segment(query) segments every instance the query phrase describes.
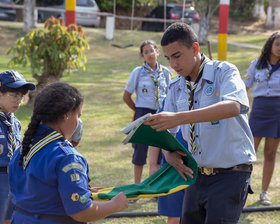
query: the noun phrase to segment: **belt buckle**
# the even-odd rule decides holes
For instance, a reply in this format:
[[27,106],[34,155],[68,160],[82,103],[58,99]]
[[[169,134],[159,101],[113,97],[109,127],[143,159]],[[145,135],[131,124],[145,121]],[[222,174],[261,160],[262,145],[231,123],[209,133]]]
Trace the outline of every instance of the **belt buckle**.
[[206,175],[214,175],[217,173],[215,173],[213,168],[205,168],[203,167],[201,171],[201,174]]

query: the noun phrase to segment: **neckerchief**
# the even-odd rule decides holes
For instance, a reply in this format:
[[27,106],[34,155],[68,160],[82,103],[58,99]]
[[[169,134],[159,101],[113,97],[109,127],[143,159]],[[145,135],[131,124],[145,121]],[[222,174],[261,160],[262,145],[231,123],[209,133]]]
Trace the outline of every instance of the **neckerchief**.
[[275,72],[277,69],[278,71],[278,69],[280,66],[280,60],[274,65],[273,65],[271,69],[267,69],[269,68],[265,69],[267,70],[267,78],[265,79],[266,81],[270,80],[270,78],[273,72]]
[[[16,149],[16,140],[14,135],[13,126],[9,120],[8,119],[9,115],[7,115],[0,107],[0,119],[7,127],[8,131],[8,135],[7,142],[9,151],[8,156],[11,158],[13,154],[13,153]],[[12,114],[11,114],[10,117],[14,115]]]
[[[200,68],[199,69],[198,76],[193,86],[191,86],[190,77],[186,77],[186,81],[185,82],[188,88],[188,104],[189,110],[193,110],[193,99],[195,90],[197,87],[198,83],[200,80],[202,76],[204,67],[205,65],[208,61],[208,59],[202,55]],[[190,150],[192,154],[195,153],[196,148],[195,137],[195,125],[194,123],[190,123],[190,140],[191,150]]]
[[28,154],[23,157],[23,166],[24,170],[25,170],[29,163],[32,157],[39,151],[44,147],[50,143],[56,140],[61,138],[63,141],[65,140],[63,136],[59,133],[58,132],[51,129],[52,130],[47,130],[44,134],[38,141],[32,142],[32,145],[28,153]]
[[158,71],[158,77],[156,78],[152,75],[149,69],[144,65],[144,67],[145,71],[149,74],[154,83],[155,87],[155,104],[159,109],[160,105],[159,90],[159,82],[158,84],[161,74],[162,76],[163,71],[162,67],[160,64]]

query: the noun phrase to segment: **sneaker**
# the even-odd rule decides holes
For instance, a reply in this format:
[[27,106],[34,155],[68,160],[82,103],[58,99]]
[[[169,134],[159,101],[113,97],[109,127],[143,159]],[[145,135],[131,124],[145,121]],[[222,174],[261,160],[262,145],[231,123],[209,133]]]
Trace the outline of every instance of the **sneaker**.
[[130,203],[138,203],[136,202],[140,199],[133,199],[128,201]]
[[260,196],[260,202],[261,204],[266,206],[271,205],[271,201],[269,197],[268,196],[266,191],[261,191]]

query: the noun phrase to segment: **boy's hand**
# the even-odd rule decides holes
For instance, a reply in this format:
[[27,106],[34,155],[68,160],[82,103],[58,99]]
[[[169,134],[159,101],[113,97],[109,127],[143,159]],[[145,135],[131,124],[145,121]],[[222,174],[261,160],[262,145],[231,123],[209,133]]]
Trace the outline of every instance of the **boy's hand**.
[[155,114],[150,116],[144,123],[145,125],[149,125],[154,129],[157,131],[161,131],[169,129],[177,126],[180,124],[176,116],[176,113],[170,112],[160,112],[162,113]]
[[182,177],[183,179],[187,181],[187,179],[185,175],[190,176],[188,177],[193,178],[193,173],[192,169],[191,169],[184,164],[183,161],[182,156],[186,156],[187,155],[183,152],[179,150],[175,151],[177,152],[173,152],[165,151],[164,156],[165,154],[166,161],[176,169]]

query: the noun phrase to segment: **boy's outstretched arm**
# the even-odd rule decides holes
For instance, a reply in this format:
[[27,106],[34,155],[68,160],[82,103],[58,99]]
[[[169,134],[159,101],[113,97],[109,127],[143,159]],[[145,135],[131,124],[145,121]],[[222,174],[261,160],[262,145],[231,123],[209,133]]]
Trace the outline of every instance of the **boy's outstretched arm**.
[[179,125],[192,123],[207,122],[220,120],[232,117],[238,116],[240,113],[240,107],[241,107],[239,102],[229,100],[225,100],[209,106],[202,108],[189,111],[179,112],[173,113],[175,112],[164,112],[150,116],[144,124],[149,125],[155,130],[160,131],[166,130],[177,126]]

